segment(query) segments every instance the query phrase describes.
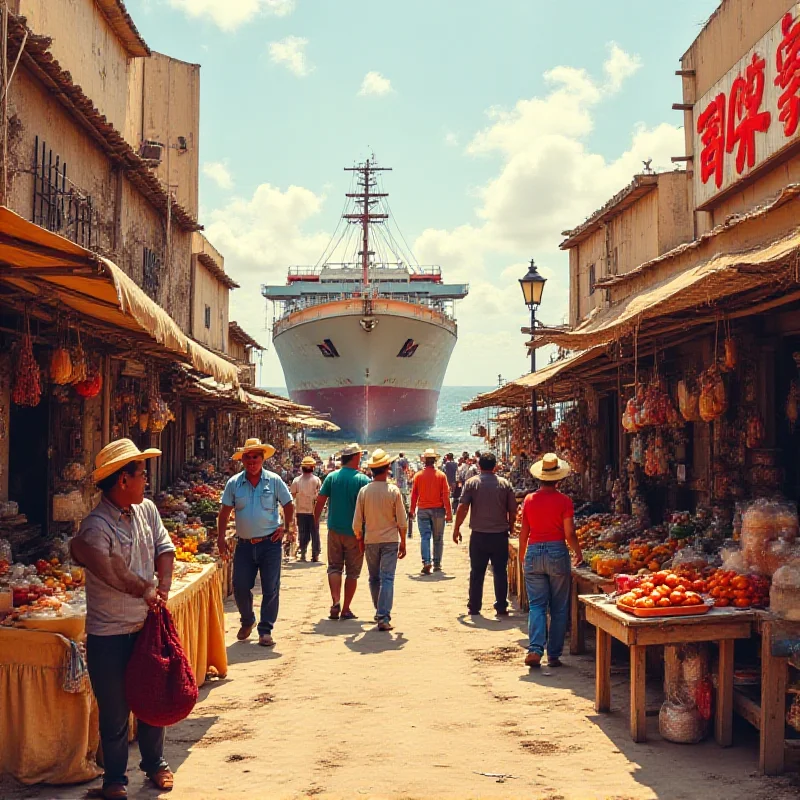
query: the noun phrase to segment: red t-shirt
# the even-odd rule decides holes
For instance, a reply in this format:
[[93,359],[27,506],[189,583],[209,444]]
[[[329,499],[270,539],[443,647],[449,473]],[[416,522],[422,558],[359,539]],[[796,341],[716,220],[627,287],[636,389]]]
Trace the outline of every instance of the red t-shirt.
[[565,541],[564,520],[574,517],[574,509],[572,501],[569,497],[557,491],[541,489],[526,496],[523,505],[523,517],[528,523],[530,529],[528,543],[532,544],[557,541]]

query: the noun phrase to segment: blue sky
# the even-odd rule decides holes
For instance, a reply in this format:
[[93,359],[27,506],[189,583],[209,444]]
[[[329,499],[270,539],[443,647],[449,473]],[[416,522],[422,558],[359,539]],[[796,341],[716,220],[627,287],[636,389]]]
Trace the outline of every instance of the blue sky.
[[[548,322],[562,322],[567,308],[566,256],[557,249],[562,229],[576,225],[633,177],[644,157],[669,170],[669,156],[683,153],[681,117],[670,105],[680,100],[679,59],[718,4],[717,0],[607,0],[601,3],[584,0],[405,0],[396,3],[355,0],[126,0],[145,41],[154,49],[201,65],[201,213],[209,238],[226,255],[226,268],[243,287],[232,295],[233,317],[266,345],[265,310],[257,289],[264,282],[283,282],[288,264],[314,263],[336,225],[348,179],[341,169],[372,152],[394,170],[386,181],[395,218],[421,263],[440,263],[448,280],[470,282],[472,295],[459,306],[460,337],[446,380],[447,384],[486,385],[525,373],[528,361],[519,328],[528,319],[516,281],[532,256],[549,279],[540,316]],[[272,351],[265,355],[263,384],[282,384],[279,362]]]

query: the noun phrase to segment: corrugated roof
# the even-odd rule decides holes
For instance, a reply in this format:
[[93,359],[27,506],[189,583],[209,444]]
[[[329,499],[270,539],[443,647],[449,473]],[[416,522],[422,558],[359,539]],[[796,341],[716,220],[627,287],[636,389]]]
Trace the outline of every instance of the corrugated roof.
[[174,222],[187,230],[203,230],[201,226],[188,210],[171,198],[157,177],[123,137],[96,107],[80,86],[74,83],[69,72],[64,70],[49,50],[52,40],[48,37],[36,34],[28,29],[24,18],[9,14],[9,60],[15,59],[27,31],[28,37],[21,58],[22,64],[49,89],[51,93],[90,134],[114,163],[120,165],[130,181],[148,200],[151,204],[166,216],[168,205]]

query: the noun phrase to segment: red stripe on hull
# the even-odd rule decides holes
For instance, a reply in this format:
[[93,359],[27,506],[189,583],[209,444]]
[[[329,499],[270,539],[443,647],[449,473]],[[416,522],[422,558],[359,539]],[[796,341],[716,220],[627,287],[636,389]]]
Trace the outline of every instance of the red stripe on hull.
[[310,405],[319,411],[330,414],[333,422],[342,428],[343,432],[356,435],[367,442],[390,431],[417,432],[432,426],[435,422],[439,391],[381,386],[348,386],[290,392],[291,399],[305,405]]

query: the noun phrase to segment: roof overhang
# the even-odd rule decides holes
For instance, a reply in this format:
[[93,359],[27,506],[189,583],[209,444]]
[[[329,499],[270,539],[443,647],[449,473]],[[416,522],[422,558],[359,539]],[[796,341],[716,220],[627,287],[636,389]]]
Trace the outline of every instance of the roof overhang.
[[151,55],[150,49],[143,39],[125,5],[123,0],[95,0],[96,4],[106,19],[128,54],[133,57],[147,57]]

